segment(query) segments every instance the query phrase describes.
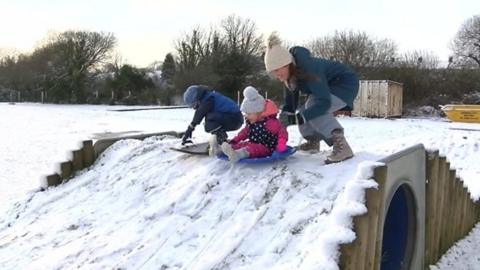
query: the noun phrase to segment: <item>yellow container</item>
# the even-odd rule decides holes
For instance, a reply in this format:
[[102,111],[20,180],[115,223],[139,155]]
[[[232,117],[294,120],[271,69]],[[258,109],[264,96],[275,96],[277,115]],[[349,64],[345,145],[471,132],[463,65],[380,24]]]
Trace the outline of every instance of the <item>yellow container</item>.
[[445,113],[448,119],[455,122],[479,123],[480,123],[480,105],[460,105],[450,104],[442,107],[442,109]]

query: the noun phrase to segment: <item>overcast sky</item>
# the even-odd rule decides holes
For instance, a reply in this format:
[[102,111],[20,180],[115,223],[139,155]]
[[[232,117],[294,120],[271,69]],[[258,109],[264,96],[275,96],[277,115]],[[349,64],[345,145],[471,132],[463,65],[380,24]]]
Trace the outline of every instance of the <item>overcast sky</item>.
[[347,0],[326,1],[320,0],[297,0],[289,1],[275,0],[102,0],[0,0],[0,48],[16,48],[22,51],[32,50],[50,31],[63,31],[68,29],[113,32],[119,41],[117,49],[125,61],[140,67],[146,66],[156,60],[163,61],[166,53],[173,52],[174,40],[197,25],[207,28],[211,25],[217,25],[224,18],[232,14],[253,20],[258,28],[258,33],[266,35],[273,30],[278,31],[283,40],[300,43],[332,33],[336,30],[353,30],[364,31],[372,37],[393,39],[399,47],[400,52],[419,50],[431,51],[439,57],[441,61],[446,61],[450,53],[448,45],[463,22],[474,15],[480,15],[480,0],[407,0],[395,1],[365,0],[361,1]]

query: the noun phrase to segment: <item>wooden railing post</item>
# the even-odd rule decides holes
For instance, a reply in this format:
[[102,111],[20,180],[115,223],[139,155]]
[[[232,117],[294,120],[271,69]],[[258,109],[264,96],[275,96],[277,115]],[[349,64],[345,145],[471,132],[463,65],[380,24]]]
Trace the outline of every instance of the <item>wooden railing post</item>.
[[94,161],[95,157],[94,152],[93,143],[91,140],[87,140],[82,142],[83,145],[82,150],[83,148],[83,155],[84,167],[88,167],[92,165]]
[[72,168],[72,162],[70,161],[66,161],[61,163],[60,164],[60,168],[61,172],[60,175],[62,179],[63,180],[67,180],[72,174],[73,173]]
[[72,151],[72,156],[73,170],[76,171],[82,170],[84,168],[84,164],[83,149],[79,149],[81,150],[76,150]]
[[56,174],[49,175],[46,177],[46,181],[47,187],[51,187],[56,186],[60,184],[61,184],[62,180],[59,174],[55,173]]

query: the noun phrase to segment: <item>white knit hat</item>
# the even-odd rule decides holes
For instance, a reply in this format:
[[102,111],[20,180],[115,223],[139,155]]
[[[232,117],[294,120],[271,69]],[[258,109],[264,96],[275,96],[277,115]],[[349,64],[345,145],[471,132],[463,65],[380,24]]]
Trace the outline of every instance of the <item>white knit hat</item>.
[[244,113],[255,113],[262,112],[264,109],[265,104],[265,100],[263,96],[261,96],[255,88],[251,86],[247,86],[243,91],[244,99],[241,105],[241,111]]
[[281,41],[276,32],[272,32],[268,38],[266,46],[267,46],[264,61],[265,61],[265,65],[267,72],[271,72],[277,69],[289,64],[293,62],[293,57],[288,50],[281,45]]

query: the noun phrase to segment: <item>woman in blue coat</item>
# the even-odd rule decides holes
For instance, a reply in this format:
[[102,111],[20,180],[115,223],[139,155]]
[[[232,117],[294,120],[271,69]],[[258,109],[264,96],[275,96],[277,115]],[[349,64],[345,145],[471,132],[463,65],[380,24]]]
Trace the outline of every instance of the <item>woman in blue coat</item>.
[[231,131],[239,129],[243,123],[243,116],[238,105],[233,100],[206,86],[200,85],[190,85],[184,93],[184,101],[186,105],[195,110],[195,113],[192,120],[184,134],[182,140],[182,144],[184,144],[191,141],[192,133],[197,125],[200,124],[203,119],[205,119],[205,131],[214,135],[214,137],[219,145],[220,145],[227,140],[227,135],[226,131]]
[[[326,159],[326,163],[340,162],[353,156],[353,152],[346,140],[343,128],[332,113],[343,108],[353,110],[353,102],[358,92],[359,81],[355,72],[345,65],[340,63],[320,58],[312,57],[309,50],[303,47],[296,46],[288,50],[282,46],[279,38],[274,31],[267,40],[267,49],[265,55],[265,65],[267,72],[271,73],[279,80],[284,83],[284,104],[279,117],[286,126],[290,123],[289,119],[295,119],[300,132],[307,142],[299,146],[299,150],[310,150],[319,151],[320,140],[324,140],[329,146],[333,146],[332,152]],[[306,95],[306,100],[303,104],[299,104],[299,98],[300,94]]]

